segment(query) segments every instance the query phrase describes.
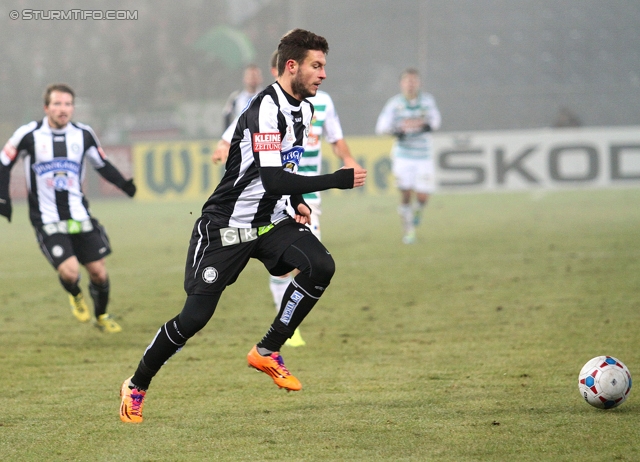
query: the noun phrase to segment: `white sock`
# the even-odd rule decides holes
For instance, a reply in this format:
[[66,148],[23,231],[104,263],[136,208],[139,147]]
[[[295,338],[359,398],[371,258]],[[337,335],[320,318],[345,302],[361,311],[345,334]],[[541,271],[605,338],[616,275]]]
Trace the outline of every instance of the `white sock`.
[[398,212],[401,218],[402,222],[405,232],[410,231],[413,227],[413,208],[411,204],[401,204],[398,208]]
[[277,311],[279,311],[285,291],[292,280],[291,274],[286,276],[282,277],[270,276],[270,280],[269,285],[272,295],[275,306]]

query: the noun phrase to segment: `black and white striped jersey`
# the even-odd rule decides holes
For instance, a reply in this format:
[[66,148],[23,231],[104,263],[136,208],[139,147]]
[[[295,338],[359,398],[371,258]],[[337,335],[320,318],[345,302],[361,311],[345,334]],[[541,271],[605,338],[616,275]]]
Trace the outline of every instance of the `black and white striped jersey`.
[[[0,153],[0,169],[10,170],[19,158],[23,159],[28,191],[29,210],[31,223],[36,227],[65,220],[85,221],[90,218],[89,205],[82,191],[82,185],[85,175],[85,158],[108,180],[120,187],[127,182],[122,176],[108,161],[93,130],[87,125],[70,122],[62,129],[54,129],[49,126],[47,116],[41,121],[34,121],[17,129]],[[9,175],[0,175],[0,182],[9,181]]]
[[270,194],[266,191],[260,175],[260,169],[267,167],[280,167],[289,173],[296,174],[306,143],[313,114],[313,105],[306,100],[298,101],[284,91],[277,81],[255,96],[248,108],[240,115],[234,132],[226,165],[226,171],[221,181],[204,205],[202,211],[212,218],[214,224],[222,228],[227,227],[248,228],[262,226],[279,221],[287,216],[286,207],[286,198],[279,194]]

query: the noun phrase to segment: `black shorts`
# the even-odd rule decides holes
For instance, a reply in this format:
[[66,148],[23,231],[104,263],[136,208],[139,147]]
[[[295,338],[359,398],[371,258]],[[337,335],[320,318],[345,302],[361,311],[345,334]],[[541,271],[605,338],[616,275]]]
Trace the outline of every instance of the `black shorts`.
[[70,257],[75,256],[82,265],[99,260],[111,253],[111,249],[108,237],[104,228],[96,219],[91,218],[92,230],[75,234],[61,233],[47,233],[44,227],[35,229],[36,236],[40,245],[41,250],[52,266],[57,269],[60,264]]
[[280,222],[267,232],[260,234],[258,229],[226,228],[221,229],[211,224],[205,214],[196,221],[193,229],[186,261],[184,287],[187,295],[209,295],[223,290],[229,285],[234,283],[251,257],[260,260],[272,275],[279,276],[286,274],[294,269],[292,265],[281,261],[281,257],[287,248],[300,239],[313,234],[308,227],[296,223],[294,219],[288,218]]

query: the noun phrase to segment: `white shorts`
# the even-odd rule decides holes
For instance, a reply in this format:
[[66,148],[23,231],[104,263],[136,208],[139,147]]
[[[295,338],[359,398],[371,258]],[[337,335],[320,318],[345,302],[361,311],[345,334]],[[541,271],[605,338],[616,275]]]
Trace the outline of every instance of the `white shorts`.
[[396,180],[396,185],[399,190],[412,190],[419,193],[425,193],[429,194],[435,192],[435,184],[433,159],[415,159],[395,157],[393,160],[392,170]]
[[[315,201],[309,201],[308,204],[312,211],[311,216],[311,224],[307,225],[310,229],[313,234],[321,241],[320,220],[320,216],[322,213],[321,208],[321,204],[319,200]],[[292,207],[287,202],[287,210],[289,214],[293,217],[295,217],[295,213]]]
[[315,236],[321,241],[320,220],[320,216],[322,212],[320,202],[315,202],[309,203],[309,208],[310,206],[312,210],[311,217],[311,224],[307,225]]

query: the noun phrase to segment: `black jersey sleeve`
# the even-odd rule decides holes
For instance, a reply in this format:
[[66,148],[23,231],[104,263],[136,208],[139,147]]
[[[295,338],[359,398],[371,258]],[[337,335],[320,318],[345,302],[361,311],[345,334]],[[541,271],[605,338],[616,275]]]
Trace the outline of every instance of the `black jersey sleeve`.
[[298,195],[291,195],[289,199],[291,206],[294,210],[297,215],[300,215],[298,211],[298,206],[302,204],[303,204],[308,208],[311,213],[313,211],[312,210],[310,206],[305,202],[302,195],[300,194],[296,194]]
[[10,223],[11,219],[12,211],[12,206],[9,192],[10,176],[10,167],[4,165],[0,162],[0,215],[6,217]]
[[299,175],[285,171],[282,167],[262,167],[260,170],[260,176],[266,192],[270,194],[279,195],[293,195],[309,193],[331,189],[351,189],[354,185],[354,169],[348,169],[344,168],[330,174],[319,175],[315,176],[305,176]]
[[10,223],[12,214],[12,204],[10,196],[10,190],[11,170],[17,161],[21,151],[26,150],[33,146],[33,136],[31,132],[39,126],[37,122],[33,122],[23,126],[18,129],[0,152],[0,216],[5,216]]
[[106,180],[118,187],[130,197],[134,196],[136,191],[136,187],[133,182],[133,179],[126,180],[122,175],[107,159],[103,159],[104,166],[95,170]]

